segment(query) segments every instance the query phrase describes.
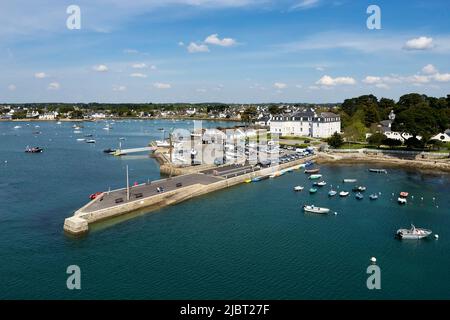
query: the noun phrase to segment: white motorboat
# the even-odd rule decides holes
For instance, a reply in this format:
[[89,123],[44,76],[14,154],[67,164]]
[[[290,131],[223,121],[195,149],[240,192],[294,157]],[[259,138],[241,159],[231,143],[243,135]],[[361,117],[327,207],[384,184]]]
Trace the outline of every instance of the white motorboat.
[[294,191],[302,191],[304,188],[305,187],[299,186],[295,186],[294,189]]
[[313,206],[315,205],[304,205],[303,208],[304,211],[307,212],[322,214],[326,214],[329,213],[330,209],[326,208],[318,207]]
[[398,201],[399,204],[406,204],[407,203],[407,199],[402,197],[399,197],[397,201]]
[[348,196],[349,194],[349,192],[345,191],[341,191],[339,194],[339,196],[344,197]]
[[420,239],[425,238],[432,234],[432,231],[427,229],[417,228],[413,225],[411,225],[411,229],[398,229],[396,233],[397,236],[401,239],[416,240]]
[[343,182],[346,183],[352,183],[357,182],[357,179],[343,179]]

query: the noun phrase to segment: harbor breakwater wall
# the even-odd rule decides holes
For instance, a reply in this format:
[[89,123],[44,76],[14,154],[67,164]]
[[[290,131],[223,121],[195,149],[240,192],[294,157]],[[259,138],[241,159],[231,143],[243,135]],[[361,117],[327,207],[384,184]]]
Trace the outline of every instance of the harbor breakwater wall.
[[[64,226],[64,230],[69,233],[77,235],[88,232],[89,228],[89,224],[97,222],[142,209],[146,209],[150,212],[155,209],[175,204],[196,197],[243,183],[245,179],[250,179],[255,177],[269,175],[277,171],[296,167],[306,161],[315,158],[315,156],[305,159],[297,160],[290,163],[282,164],[276,167],[265,168],[257,171],[218,181],[207,185],[197,184],[174,190],[118,205],[113,207],[89,212],[83,212],[83,209],[91,204],[91,202],[75,212],[73,216],[65,219]],[[100,201],[98,196],[94,201]]]

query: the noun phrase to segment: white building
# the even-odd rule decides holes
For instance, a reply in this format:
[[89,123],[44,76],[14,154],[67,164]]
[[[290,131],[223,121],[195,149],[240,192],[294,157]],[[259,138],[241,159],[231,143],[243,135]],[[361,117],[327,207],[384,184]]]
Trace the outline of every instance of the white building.
[[336,133],[340,133],[341,129],[341,121],[339,115],[329,112],[324,112],[317,114],[314,109],[308,108],[294,114],[288,114],[274,116],[271,120],[270,125],[270,132],[274,134],[278,134],[281,136],[299,136],[321,138],[327,138]]
[[58,116],[59,115],[58,112],[54,111],[55,112],[48,112],[41,115],[39,115],[39,119],[42,120],[55,120]]
[[430,140],[438,140],[444,142],[450,142],[450,129],[449,129],[444,132],[445,133],[440,133],[432,137]]
[[[400,132],[392,131],[392,123],[394,122],[395,118],[395,114],[392,109],[389,115],[389,120],[384,120],[380,122],[380,125],[381,131],[387,138],[395,140],[399,140],[403,142],[414,136],[410,134],[405,132]],[[421,140],[421,136],[417,136],[417,140]]]

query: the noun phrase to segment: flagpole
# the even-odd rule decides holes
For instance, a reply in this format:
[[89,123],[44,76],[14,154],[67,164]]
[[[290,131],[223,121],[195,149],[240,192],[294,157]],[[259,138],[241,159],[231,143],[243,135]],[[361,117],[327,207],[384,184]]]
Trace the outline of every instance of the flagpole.
[[129,179],[128,164],[126,167],[126,177],[127,193],[127,201],[129,201],[130,197],[129,183]]

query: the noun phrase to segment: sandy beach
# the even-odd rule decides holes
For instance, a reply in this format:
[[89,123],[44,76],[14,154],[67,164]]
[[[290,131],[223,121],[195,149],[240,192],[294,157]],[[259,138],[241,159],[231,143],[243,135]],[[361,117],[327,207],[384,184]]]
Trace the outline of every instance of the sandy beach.
[[440,159],[424,159],[418,160],[402,159],[397,157],[382,155],[370,155],[362,153],[340,154],[319,152],[316,161],[319,164],[325,164],[348,165],[361,163],[362,164],[366,164],[368,163],[385,167],[397,167],[415,169],[432,173],[450,173],[450,158]]

